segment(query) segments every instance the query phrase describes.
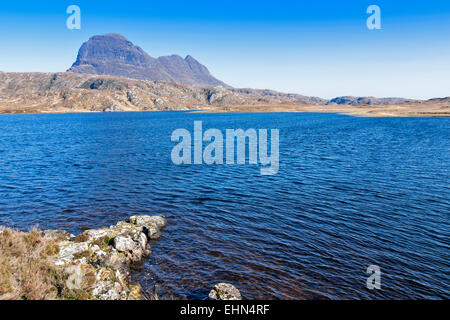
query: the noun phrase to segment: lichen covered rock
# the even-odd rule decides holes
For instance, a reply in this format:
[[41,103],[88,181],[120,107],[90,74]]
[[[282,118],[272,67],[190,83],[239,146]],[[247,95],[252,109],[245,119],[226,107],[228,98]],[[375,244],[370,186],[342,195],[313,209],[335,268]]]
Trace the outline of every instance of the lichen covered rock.
[[108,228],[90,229],[75,237],[69,234],[54,231],[46,231],[48,235],[60,238],[59,252],[54,264],[63,267],[67,277],[66,284],[67,289],[82,293],[83,298],[107,300],[141,299],[141,287],[137,285],[130,285],[127,281],[132,265],[139,262],[151,252],[149,241],[159,238],[160,228],[166,225],[166,221],[163,217],[155,216],[132,216],[127,223],[122,221]]
[[219,283],[215,285],[214,286],[212,290],[211,290],[209,294],[209,298],[213,300],[241,300],[242,298],[240,293],[238,289],[234,286],[230,284],[226,283]]
[[129,220],[130,223],[139,226],[147,227],[154,226],[161,228],[165,226],[166,226],[166,221],[165,217],[159,216],[139,215],[141,216],[131,216]]

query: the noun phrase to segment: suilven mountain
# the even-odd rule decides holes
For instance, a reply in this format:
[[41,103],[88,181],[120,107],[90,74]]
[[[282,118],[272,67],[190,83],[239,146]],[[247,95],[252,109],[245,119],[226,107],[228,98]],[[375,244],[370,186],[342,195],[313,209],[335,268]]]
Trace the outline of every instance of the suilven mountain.
[[362,104],[375,105],[410,102],[412,100],[399,98],[351,97],[339,97],[329,100],[293,94],[278,93],[272,90],[240,89],[235,89],[212,76],[207,68],[189,55],[184,58],[178,55],[163,56],[158,58],[154,58],[120,34],[112,33],[93,36],[80,47],[76,60],[68,71],[76,73],[99,75],[106,75],[117,76],[140,80],[161,81],[190,85],[207,86],[221,86],[240,94],[262,98],[260,102],[270,102],[275,98],[276,102],[283,101],[311,104],[339,104],[358,105]]
[[68,71],[78,73],[119,76],[141,80],[160,81],[172,82],[191,85],[208,86],[219,86],[228,87],[226,84],[212,76],[207,68],[189,55],[184,58],[178,55],[165,56],[157,58],[153,58],[141,48],[135,45],[120,34],[112,34],[98,35],[94,36],[84,43],[79,50],[76,61]]

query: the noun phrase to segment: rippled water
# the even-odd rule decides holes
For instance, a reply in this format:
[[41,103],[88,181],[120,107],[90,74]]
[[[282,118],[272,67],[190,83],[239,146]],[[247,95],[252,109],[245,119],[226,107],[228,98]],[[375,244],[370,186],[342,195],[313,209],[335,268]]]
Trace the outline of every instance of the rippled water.
[[[113,224],[134,214],[163,214],[169,223],[161,238],[153,246],[153,254],[135,275],[146,289],[153,290],[153,283],[157,284],[162,298],[205,298],[214,282],[224,281],[234,283],[246,298],[310,299],[315,298],[450,298],[450,185],[450,120],[442,118],[361,118],[330,114],[192,114],[180,112],[154,113],[73,114],[55,115],[0,115],[0,224],[26,229],[37,224],[42,228],[63,228],[78,234],[82,227],[97,227]],[[193,120],[202,120],[204,128],[280,128],[280,170],[276,176],[261,176],[257,165],[191,165],[175,166],[170,159],[172,130],[179,128],[193,129]],[[366,289],[367,267],[373,264],[381,266],[382,289],[373,291]]]

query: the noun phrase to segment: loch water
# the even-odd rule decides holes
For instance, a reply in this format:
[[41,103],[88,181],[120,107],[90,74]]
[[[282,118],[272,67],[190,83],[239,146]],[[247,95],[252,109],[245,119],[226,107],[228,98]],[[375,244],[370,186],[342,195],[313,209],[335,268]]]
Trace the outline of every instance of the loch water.
[[[235,284],[246,299],[397,299],[450,298],[450,118],[369,118],[313,113],[210,114],[178,112],[144,113],[123,113],[0,115],[0,224],[25,230],[38,225],[41,229],[60,228],[78,234],[82,229],[111,225],[134,214],[164,215],[169,222],[160,239],[152,244],[152,254],[133,275],[146,290],[157,291],[162,299],[205,299],[213,284],[224,281]],[[174,165],[171,160],[171,134],[175,129],[184,128],[192,132],[194,121],[202,121],[204,129],[279,129],[279,170],[277,175],[260,175],[260,165]],[[366,286],[368,265],[378,265],[381,271],[381,290],[369,290]]]

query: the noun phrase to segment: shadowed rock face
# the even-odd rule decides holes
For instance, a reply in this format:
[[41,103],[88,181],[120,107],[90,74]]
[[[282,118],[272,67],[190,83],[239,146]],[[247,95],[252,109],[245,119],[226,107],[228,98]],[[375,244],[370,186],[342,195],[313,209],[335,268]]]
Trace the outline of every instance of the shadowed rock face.
[[195,85],[210,86],[227,86],[227,85],[213,77],[209,72],[207,68],[190,56],[183,58],[177,55],[166,56],[157,58],[153,58],[142,49],[135,45],[120,34],[108,34],[94,36],[84,43],[79,50],[76,61],[68,71],[78,73],[108,75],[119,76],[141,80],[164,81]]

